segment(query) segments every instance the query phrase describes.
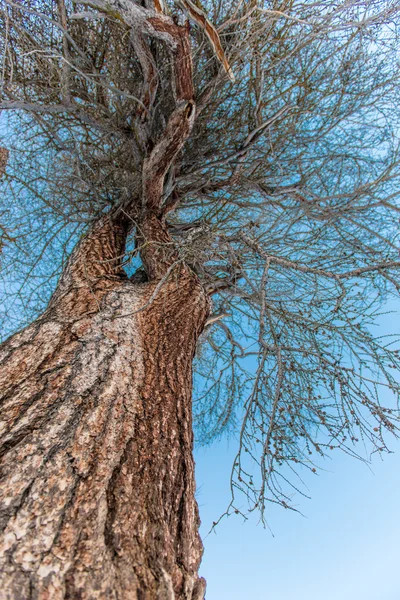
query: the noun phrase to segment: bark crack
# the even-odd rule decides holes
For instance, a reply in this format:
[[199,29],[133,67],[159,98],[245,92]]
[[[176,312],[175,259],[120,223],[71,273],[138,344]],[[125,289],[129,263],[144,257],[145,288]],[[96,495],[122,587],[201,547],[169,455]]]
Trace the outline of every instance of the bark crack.
[[109,550],[113,561],[118,555],[118,549],[115,544],[113,529],[113,525],[117,514],[117,501],[115,495],[115,491],[117,480],[121,472],[122,468],[128,457],[128,453],[133,437],[129,437],[126,444],[119,461],[115,466],[113,470],[106,490],[107,506],[107,514],[104,527],[104,537],[105,543]]

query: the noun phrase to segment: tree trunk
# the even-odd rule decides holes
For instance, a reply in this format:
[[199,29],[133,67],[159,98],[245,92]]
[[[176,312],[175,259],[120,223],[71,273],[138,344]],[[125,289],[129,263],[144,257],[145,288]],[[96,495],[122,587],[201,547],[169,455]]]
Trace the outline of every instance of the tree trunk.
[[[127,226],[104,217],[87,235],[73,253],[46,312],[38,320],[0,346],[0,451],[2,463],[0,501],[0,597],[16,599],[152,599],[202,600],[206,583],[197,574],[202,553],[195,491],[191,413],[192,358],[208,312],[208,300],[196,276],[179,262],[160,277],[143,284],[132,283],[123,272],[116,257],[123,255]],[[155,218],[149,229],[158,227],[162,234],[162,222]],[[147,256],[147,268],[151,270],[151,250]]]

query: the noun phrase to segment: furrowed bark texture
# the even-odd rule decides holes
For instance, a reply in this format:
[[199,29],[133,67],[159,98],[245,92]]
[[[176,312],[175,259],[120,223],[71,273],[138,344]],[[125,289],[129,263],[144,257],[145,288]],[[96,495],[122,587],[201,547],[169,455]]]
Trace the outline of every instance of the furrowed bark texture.
[[[169,269],[168,277],[136,285],[123,274],[116,258],[123,253],[126,227],[103,218],[74,251],[47,310],[37,321],[0,346],[1,431],[0,436],[1,471],[0,494],[0,599],[78,599],[197,600],[203,599],[205,583],[197,575],[202,552],[195,492],[191,411],[191,369],[196,343],[208,313],[208,300],[195,275],[181,264]],[[150,230],[158,227],[154,216]]]

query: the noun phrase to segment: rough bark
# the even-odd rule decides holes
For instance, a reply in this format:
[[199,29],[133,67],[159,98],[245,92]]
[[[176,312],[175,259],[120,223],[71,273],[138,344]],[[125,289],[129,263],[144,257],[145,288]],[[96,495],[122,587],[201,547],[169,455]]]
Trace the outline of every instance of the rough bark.
[[[75,249],[46,312],[34,323],[5,342],[0,349],[1,428],[0,433],[1,474],[0,511],[0,597],[18,599],[114,598],[136,600],[203,598],[205,583],[197,574],[202,552],[195,492],[191,414],[191,367],[197,339],[208,313],[208,300],[195,275],[185,265],[172,263],[166,276],[138,285],[126,278],[116,257],[122,256],[127,226],[104,217]],[[166,234],[160,221],[153,217],[151,228],[153,240]]]

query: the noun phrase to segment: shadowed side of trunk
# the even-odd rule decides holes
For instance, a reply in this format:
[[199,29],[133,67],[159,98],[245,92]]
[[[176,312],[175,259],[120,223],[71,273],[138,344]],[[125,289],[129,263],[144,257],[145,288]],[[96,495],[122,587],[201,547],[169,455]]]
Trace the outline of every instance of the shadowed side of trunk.
[[208,311],[208,301],[196,277],[184,266],[176,264],[164,281],[155,280],[145,284],[132,284],[120,269],[118,257],[122,256],[127,226],[104,219],[97,224],[73,253],[47,311],[33,324],[0,347],[0,379],[1,399],[0,586],[2,598],[37,598],[202,599],[205,583],[196,576],[203,549],[199,538],[192,452],[191,375],[193,354]]

